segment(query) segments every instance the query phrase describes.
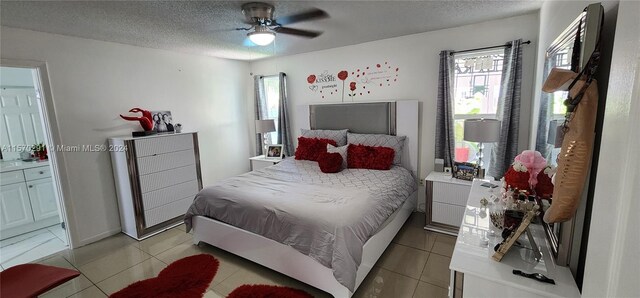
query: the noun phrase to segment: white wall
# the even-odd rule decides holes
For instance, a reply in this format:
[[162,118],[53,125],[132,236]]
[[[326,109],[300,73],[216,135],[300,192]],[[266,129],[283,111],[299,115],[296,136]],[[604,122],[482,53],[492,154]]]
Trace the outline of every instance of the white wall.
[[638,279],[640,275],[640,233],[637,228],[640,224],[640,205],[637,200],[640,189],[640,163],[637,158],[640,153],[640,117],[640,55],[640,38],[638,34],[640,30],[640,1],[620,1],[615,41],[613,49],[611,68],[602,136],[598,172],[593,203],[592,224],[590,229],[584,277],[583,297],[638,297],[640,290]]
[[0,86],[5,87],[32,87],[34,86],[32,73],[31,69],[18,68],[10,67],[0,67]]
[[[355,97],[357,101],[366,101],[404,99],[418,99],[421,105],[420,118],[420,136],[421,140],[419,164],[420,177],[424,178],[433,168],[434,160],[435,118],[438,76],[439,52],[447,49],[458,50],[502,44],[515,39],[531,40],[533,44],[524,46],[521,117],[519,139],[519,146],[521,150],[528,148],[530,114],[538,32],[538,13],[460,27],[434,31],[327,50],[252,62],[251,69],[254,74],[273,74],[279,72],[286,72],[288,79],[289,109],[293,120],[296,105],[313,102],[341,102],[340,96],[327,94],[324,100],[310,94],[306,80],[308,74],[316,74],[326,70],[332,72],[374,64],[378,61],[386,61],[399,68],[398,83],[388,88],[378,88],[375,93]],[[424,210],[424,189],[420,190],[419,210]],[[251,109],[248,117],[254,117]],[[296,138],[300,132],[292,132]],[[252,96],[248,96],[252,102]]]
[[[158,50],[11,28],[1,27],[1,58],[46,61],[48,69],[57,119],[63,145],[104,144],[109,137],[128,134],[140,128],[138,124],[120,119],[118,114],[127,112],[132,106],[152,110],[171,110],[175,122],[183,124],[185,130],[199,130],[200,153],[203,181],[205,186],[221,178],[249,171],[249,155],[246,97],[248,63],[244,62]],[[66,199],[68,212],[72,212],[74,221],[69,223],[74,243],[83,245],[120,231],[120,226],[109,152],[77,152],[64,154],[69,181],[70,194]]]

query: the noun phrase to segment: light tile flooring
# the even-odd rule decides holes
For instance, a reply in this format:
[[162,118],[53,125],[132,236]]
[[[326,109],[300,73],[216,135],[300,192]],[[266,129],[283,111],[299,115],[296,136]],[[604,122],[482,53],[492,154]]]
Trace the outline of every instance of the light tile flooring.
[[42,258],[57,252],[67,249],[67,244],[66,235],[60,224],[59,224],[13,237],[0,241],[0,269],[4,269],[19,264],[31,262]]
[[[111,237],[90,245],[73,250],[67,250],[39,262],[41,263],[76,269],[82,273],[79,277],[47,293],[44,297],[104,297],[136,281],[156,276],[167,264],[187,256],[202,253],[212,254],[220,260],[220,267],[205,297],[224,297],[241,284],[267,284],[288,286],[302,289],[317,297],[331,297],[328,294],[261,266],[206,244],[193,245],[191,235],[184,232],[184,226],[180,226],[139,242],[121,234]],[[353,297],[446,297],[449,280],[449,272],[448,268],[455,238],[430,232],[424,230],[424,213],[414,213],[393,241]]]

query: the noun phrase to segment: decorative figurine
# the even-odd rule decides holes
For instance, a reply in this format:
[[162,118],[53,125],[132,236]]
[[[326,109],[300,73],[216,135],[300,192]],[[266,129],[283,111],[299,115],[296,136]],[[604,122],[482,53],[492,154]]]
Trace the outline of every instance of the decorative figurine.
[[138,108],[133,108],[128,111],[134,113],[142,112],[142,117],[124,116],[120,115],[121,118],[128,121],[138,121],[144,130],[142,131],[132,132],[132,136],[135,137],[151,135],[155,134],[155,131],[153,131],[153,126],[152,115],[150,111]]

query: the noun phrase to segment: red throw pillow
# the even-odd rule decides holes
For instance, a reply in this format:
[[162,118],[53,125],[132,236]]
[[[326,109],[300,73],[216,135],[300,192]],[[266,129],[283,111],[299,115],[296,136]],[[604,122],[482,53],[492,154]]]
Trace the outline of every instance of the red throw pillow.
[[393,162],[395,152],[393,148],[385,147],[378,147],[350,144],[347,151],[347,158],[348,168],[359,168],[381,170],[389,170]]
[[318,162],[320,168],[323,173],[336,173],[341,171],[342,167],[342,156],[338,153],[330,153],[324,152],[319,155]]
[[327,152],[327,144],[330,144],[334,146],[338,146],[334,140],[313,138],[299,137],[298,140],[298,147],[296,148],[295,157],[296,160],[305,160],[318,161],[319,154]]

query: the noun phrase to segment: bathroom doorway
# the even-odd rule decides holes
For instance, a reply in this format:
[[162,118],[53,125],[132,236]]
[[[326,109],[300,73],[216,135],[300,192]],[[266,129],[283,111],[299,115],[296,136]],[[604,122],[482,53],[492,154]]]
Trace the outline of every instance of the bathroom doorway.
[[55,154],[47,115],[40,70],[38,67],[22,67],[6,66],[0,66],[0,267],[3,270],[16,265],[31,262],[69,248],[69,236],[57,169],[55,163],[55,159],[51,157]]

